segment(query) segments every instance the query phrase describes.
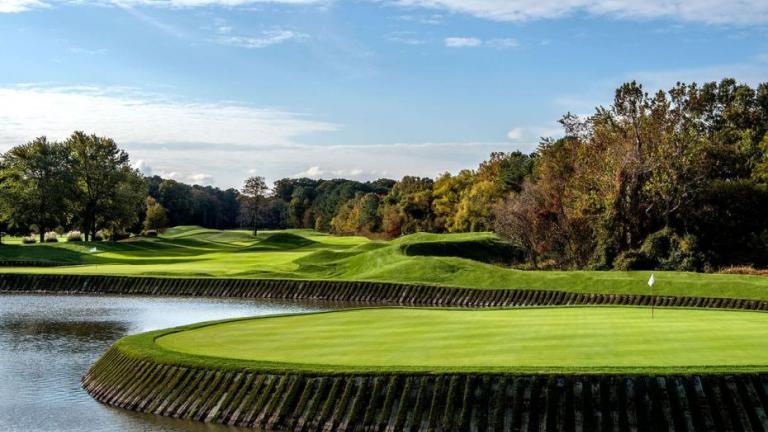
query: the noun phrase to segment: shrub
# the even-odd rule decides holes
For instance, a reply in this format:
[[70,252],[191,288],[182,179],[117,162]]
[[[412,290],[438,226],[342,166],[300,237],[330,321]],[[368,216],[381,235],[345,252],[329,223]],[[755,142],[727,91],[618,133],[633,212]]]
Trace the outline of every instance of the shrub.
[[37,242],[37,239],[32,235],[28,236],[22,237],[22,243],[25,244],[33,244]]
[[682,236],[675,233],[668,227],[647,236],[640,248],[623,252],[618,255],[614,261],[614,270],[651,270],[655,269],[662,270],[695,271],[701,270],[704,266],[704,255],[698,251],[696,238],[688,234]]
[[92,238],[93,241],[101,241],[106,239],[109,238],[109,234],[104,230],[100,230],[96,232]]
[[630,250],[620,253],[614,260],[614,269],[623,271],[638,270],[650,270],[656,268],[657,263],[649,259],[646,254],[639,250]]
[[703,266],[704,262],[704,256],[698,249],[696,237],[689,234],[681,235],[674,233],[669,227],[648,235],[640,249],[650,262],[655,263],[654,267],[663,270],[694,271],[700,270]]
[[131,234],[127,232],[116,232],[114,235],[114,240],[118,240],[116,241],[127,239],[131,237]]
[[48,243],[58,242],[58,235],[56,232],[50,231],[51,232],[46,232],[44,235],[44,240],[47,244]]
[[718,273],[729,274],[749,275],[760,276],[768,276],[768,269],[757,269],[751,266],[729,266],[731,267],[721,268]]
[[144,236],[147,237],[158,237],[158,233],[157,230],[147,230],[144,232]]
[[70,231],[67,235],[67,241],[70,242],[79,242],[83,241],[83,237],[80,231]]

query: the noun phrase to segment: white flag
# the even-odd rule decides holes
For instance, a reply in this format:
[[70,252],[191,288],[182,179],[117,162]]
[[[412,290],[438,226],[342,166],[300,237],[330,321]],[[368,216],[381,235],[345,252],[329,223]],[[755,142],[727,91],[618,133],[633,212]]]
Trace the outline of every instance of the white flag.
[[648,281],[648,285],[652,288],[655,282],[654,274],[652,273]]

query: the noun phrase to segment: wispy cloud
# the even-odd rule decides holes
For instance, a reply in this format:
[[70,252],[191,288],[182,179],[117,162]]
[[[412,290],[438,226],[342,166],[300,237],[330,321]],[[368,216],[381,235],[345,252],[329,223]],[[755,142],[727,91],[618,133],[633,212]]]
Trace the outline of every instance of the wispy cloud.
[[[672,19],[682,21],[732,25],[756,25],[768,23],[768,3],[764,0],[711,0],[701,1],[679,0],[478,0],[384,0],[390,4],[410,8],[422,8],[453,13],[460,13],[494,21],[513,22],[558,18],[569,15],[584,14],[622,19]],[[81,4],[161,7],[170,8],[225,7],[230,8],[268,4],[327,7],[334,0],[90,0],[86,2],[79,0],[0,0],[0,13],[17,13],[58,4],[74,3]],[[440,13],[429,15],[402,15],[407,19],[427,23],[439,23],[443,19]],[[378,2],[382,0],[369,0]]]
[[247,146],[293,144],[295,138],[301,135],[338,130],[339,126],[331,123],[309,119],[304,115],[273,108],[263,108],[231,102],[194,102],[178,100],[162,95],[147,95],[132,89],[92,87],[50,87],[34,85],[0,87],[0,124],[5,125],[0,132],[0,148],[5,148],[22,143],[37,136],[44,135],[57,139],[66,137],[75,129],[111,136],[122,143],[164,144],[181,143],[234,144]]
[[379,177],[387,176],[387,171],[378,171],[380,170],[366,171],[360,168],[338,169],[323,169],[318,166],[312,166],[292,176],[294,178],[300,178],[304,177],[313,178],[357,178],[363,176],[368,178]]
[[445,46],[451,48],[462,48],[485,47],[500,49],[517,48],[519,44],[516,39],[508,38],[493,38],[485,40],[474,37],[446,37],[444,41]]
[[86,1],[80,0],[0,0],[0,13],[15,13],[50,7],[55,5],[64,4],[94,5],[99,6],[116,6],[126,8],[130,8],[138,6],[147,6],[182,9],[217,6],[230,8],[244,6],[250,6],[262,4],[300,5],[326,5],[333,0],[90,0]]
[[552,0],[393,0],[394,4],[407,7],[418,7],[472,15],[481,18],[497,21],[517,22],[542,19],[548,19],[581,13],[597,16],[605,16],[622,19],[643,19],[666,18],[712,24],[724,24],[751,25],[768,23],[768,3],[764,0],[712,0],[702,1],[678,0]]
[[518,141],[522,139],[523,138],[523,134],[524,132],[522,128],[518,127],[509,130],[506,137],[512,141]]
[[419,14],[411,15],[407,14],[398,16],[398,19],[405,21],[414,22],[421,24],[425,24],[434,25],[440,24],[444,22],[444,16],[441,14]]
[[289,30],[277,29],[275,30],[268,30],[262,31],[258,36],[242,36],[225,34],[220,36],[215,39],[217,43],[245,48],[255,49],[268,47],[274,45],[292,41],[301,41],[309,39],[309,35],[302,33]]
[[477,47],[482,45],[483,41],[481,39],[473,37],[448,37],[444,39],[445,47],[454,48]]
[[214,181],[214,177],[210,174],[204,173],[196,173],[198,174],[193,174],[187,177],[187,180],[193,184],[205,186],[212,185]]
[[25,12],[33,9],[40,8],[44,8],[48,6],[47,4],[41,1],[37,0],[0,0],[0,13],[14,13]]
[[387,34],[385,37],[387,40],[398,43],[409,45],[423,45],[427,43],[427,40],[419,36],[415,32],[407,31],[397,31]]
[[103,48],[97,49],[91,49],[79,47],[70,47],[66,49],[71,53],[75,54],[91,56],[98,55],[104,55],[108,53],[108,50]]

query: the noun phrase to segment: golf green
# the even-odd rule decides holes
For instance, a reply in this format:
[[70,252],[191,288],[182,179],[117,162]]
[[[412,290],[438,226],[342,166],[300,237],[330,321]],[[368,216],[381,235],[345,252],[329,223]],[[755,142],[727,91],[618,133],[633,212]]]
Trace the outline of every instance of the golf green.
[[270,364],[301,365],[303,369],[313,365],[342,369],[453,371],[489,370],[516,372],[556,370],[599,373],[605,371],[647,371],[768,370],[768,313],[736,311],[681,309],[657,309],[653,319],[650,309],[627,307],[564,307],[496,310],[465,310],[378,308],[248,319],[213,324],[163,335],[154,340],[164,350],[207,358],[214,362],[218,359],[262,362]]

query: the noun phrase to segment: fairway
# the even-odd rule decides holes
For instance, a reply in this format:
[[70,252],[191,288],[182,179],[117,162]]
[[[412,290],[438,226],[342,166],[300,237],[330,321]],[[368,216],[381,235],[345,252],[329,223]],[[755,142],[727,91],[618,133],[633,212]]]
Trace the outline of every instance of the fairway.
[[[21,245],[16,238],[0,248],[0,273],[155,276],[159,277],[344,280],[375,281],[411,284],[425,284],[482,289],[541,289],[583,293],[648,294],[647,282],[649,271],[525,271],[492,264],[499,256],[499,238],[491,233],[437,234],[421,233],[405,236],[389,241],[372,241],[363,237],[330,235],[308,230],[263,231],[256,236],[245,230],[220,231],[188,226],[169,229],[161,238],[135,238],[119,242],[63,242],[48,244]],[[654,290],[657,295],[753,299],[768,299],[768,278],[759,276],[657,271]],[[28,267],[14,265],[14,261],[54,263],[55,267]]]
[[309,366],[320,365],[377,370],[476,371],[582,371],[595,373],[617,371],[705,371],[709,369],[768,369],[768,313],[679,309],[659,309],[652,320],[648,308],[590,307],[502,310],[449,310],[381,308],[251,319],[215,324],[161,336],[154,341],[163,349],[192,355],[263,362],[274,362]]

